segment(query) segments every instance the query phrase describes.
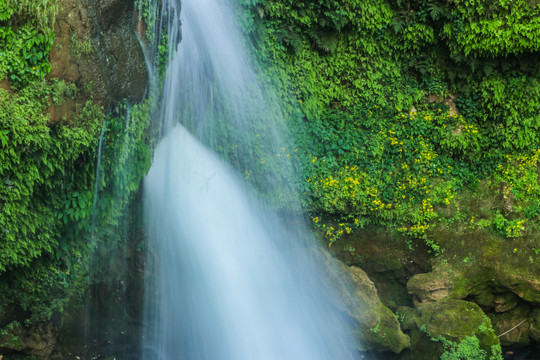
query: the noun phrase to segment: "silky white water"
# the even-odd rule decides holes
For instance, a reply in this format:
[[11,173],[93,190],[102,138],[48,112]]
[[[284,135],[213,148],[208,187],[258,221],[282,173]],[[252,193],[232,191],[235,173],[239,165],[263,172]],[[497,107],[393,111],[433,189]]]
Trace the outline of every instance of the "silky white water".
[[180,3],[171,0],[163,2],[160,12],[167,24],[170,53],[162,103],[160,124],[164,137],[156,148],[152,167],[144,181],[145,210],[149,236],[149,259],[153,273],[147,285],[144,350],[148,359],[235,359],[354,359],[356,346],[352,334],[352,325],[346,317],[335,290],[325,279],[329,270],[319,257],[317,247],[298,216],[281,208],[279,216],[273,207],[278,203],[298,208],[298,203],[291,191],[292,167],[285,161],[274,161],[288,142],[283,130],[283,116],[270,91],[261,89],[243,49],[243,44],[234,25],[233,13],[222,0],[187,0]]

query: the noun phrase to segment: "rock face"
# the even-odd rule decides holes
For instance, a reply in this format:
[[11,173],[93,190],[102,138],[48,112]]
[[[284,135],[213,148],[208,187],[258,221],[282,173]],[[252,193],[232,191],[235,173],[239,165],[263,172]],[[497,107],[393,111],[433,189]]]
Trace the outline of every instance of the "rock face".
[[11,351],[23,352],[23,353],[32,355],[39,359],[49,359],[56,346],[57,331],[51,323],[38,323],[29,328],[22,326],[17,326],[13,328],[10,334],[3,335],[0,339],[0,353],[8,353]]
[[131,102],[136,102],[142,99],[148,80],[148,76],[143,53],[135,33],[134,14],[134,0],[62,0],[55,27],[56,40],[50,55],[52,71],[48,79],[59,79],[76,84],[79,91],[77,98],[62,104],[54,104],[50,110],[52,121],[69,120],[77,110],[77,104],[84,104],[88,99],[99,105],[107,106],[122,99],[127,99]]
[[354,266],[348,267],[340,261],[333,258],[325,251],[321,251],[321,256],[328,266],[335,269],[329,281],[335,284],[341,284],[341,296],[345,301],[345,312],[355,321],[358,338],[363,340],[361,350],[390,351],[397,354],[410,346],[409,337],[401,331],[399,322],[393,312],[381,302],[374,284],[363,270]]
[[87,6],[94,6],[96,25],[94,29],[94,41],[100,61],[101,66],[106,82],[109,98],[116,101],[125,98],[132,103],[142,100],[148,79],[148,75],[143,52],[136,36],[135,23],[134,0],[86,0]]
[[353,266],[349,268],[350,275],[355,287],[355,299],[358,305],[350,312],[359,323],[358,327],[366,346],[371,349],[390,351],[395,353],[399,353],[410,346],[410,340],[408,336],[402,332],[399,322],[393,312],[381,302],[374,284],[363,270]]
[[[510,241],[502,241],[490,236],[471,238],[460,238],[456,236],[448,239],[446,252],[454,256],[445,255],[445,261],[436,261],[431,272],[414,275],[407,283],[407,287],[417,306],[453,299],[465,299],[478,304],[491,320],[494,330],[503,346],[526,346],[539,339],[537,318],[540,310],[540,261],[533,256],[534,252],[526,250],[538,239],[523,237]],[[523,256],[519,250],[523,248]]]
[[[137,0],[58,0],[60,6],[55,25],[55,42],[50,53],[51,72],[46,79],[52,87],[59,82],[77,89],[60,102],[56,102],[51,98],[48,111],[52,123],[58,122],[69,123],[76,121],[77,115],[84,107],[87,100],[106,108],[111,107],[118,101],[125,99],[133,103],[143,99],[148,78],[144,55],[136,36],[134,18],[134,7]],[[65,338],[67,334],[62,334],[50,323],[36,323],[31,327],[15,326],[6,334],[0,334],[0,355],[14,353],[32,356],[38,359],[49,359],[54,356],[53,352],[62,346],[60,339]],[[140,284],[131,282],[125,285],[126,298],[141,298],[142,289]],[[71,315],[75,324],[68,332],[76,332],[75,328],[83,328],[79,307]],[[129,310],[121,309],[114,316],[118,318],[133,316],[123,313]],[[138,304],[132,312],[138,314],[142,312],[142,305]],[[66,330],[66,312],[58,323],[62,322]],[[1,82],[0,87],[9,89],[8,82]]]

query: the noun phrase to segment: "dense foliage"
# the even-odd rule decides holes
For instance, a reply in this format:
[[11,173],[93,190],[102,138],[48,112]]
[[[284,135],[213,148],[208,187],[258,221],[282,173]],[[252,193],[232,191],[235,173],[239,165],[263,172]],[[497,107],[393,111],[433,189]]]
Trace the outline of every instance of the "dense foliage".
[[1,51],[0,62],[0,79],[8,76],[13,86],[22,87],[32,80],[41,79],[51,71],[49,60],[49,55],[54,39],[54,28],[55,18],[58,11],[58,5],[57,0],[42,0],[36,1],[26,0],[14,2],[7,0],[0,0],[0,47]]
[[[148,124],[148,105],[137,106],[130,110],[130,117],[115,117],[106,121],[103,110],[88,102],[71,124],[50,123],[44,111],[47,104],[46,94],[51,91],[43,81],[29,85],[13,96],[0,89],[0,132],[2,136],[0,158],[0,176],[4,184],[0,189],[0,227],[2,234],[0,265],[2,296],[2,306],[17,305],[37,319],[47,320],[53,312],[61,309],[71,293],[84,291],[83,281],[88,274],[89,253],[104,234],[110,235],[105,227],[117,223],[129,200],[129,194],[138,189],[141,175],[145,173],[150,161],[146,135]],[[101,159],[97,182],[95,178],[98,155]],[[104,134],[100,148],[100,132]]]
[[[540,202],[537,171],[539,142],[538,129],[540,124],[538,47],[540,6],[537,2],[479,1],[308,1],[244,1],[241,13],[244,28],[257,46],[256,54],[268,71],[266,81],[277,89],[290,116],[290,126],[295,132],[299,150],[294,154],[302,175],[299,187],[305,195],[304,202],[311,212],[314,225],[324,233],[330,244],[345,234],[370,225],[381,225],[404,235],[406,240],[423,239],[437,254],[442,248],[430,237],[430,231],[441,227],[476,228],[507,238],[522,236],[536,229]],[[467,198],[485,199],[485,206],[478,208],[467,202]]]
[[[13,2],[1,0],[0,6],[0,153],[0,330],[7,335],[18,324],[50,320],[55,313],[61,312],[74,297],[80,297],[87,289],[93,278],[102,278],[107,270],[107,266],[92,264],[92,253],[98,248],[107,249],[110,259],[113,251],[121,247],[119,225],[126,215],[127,209],[150,163],[148,130],[150,119],[150,101],[134,106],[122,104],[106,111],[93,103],[91,90],[82,84],[68,83],[63,80],[45,78],[50,71],[49,54],[54,38],[53,27],[58,7],[57,0],[23,1]],[[61,119],[50,119],[55,106],[61,106],[65,101],[76,102],[74,113]]]

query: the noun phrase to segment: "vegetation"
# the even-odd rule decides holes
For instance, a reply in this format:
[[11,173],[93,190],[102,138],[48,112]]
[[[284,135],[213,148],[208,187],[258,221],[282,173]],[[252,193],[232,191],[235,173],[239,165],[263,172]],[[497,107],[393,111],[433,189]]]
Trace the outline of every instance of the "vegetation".
[[[256,44],[256,55],[269,71],[264,80],[276,88],[290,117],[289,125],[295,134],[299,150],[293,154],[302,177],[298,187],[305,196],[303,201],[312,214],[313,222],[331,244],[345,234],[370,225],[384,226],[404,235],[406,242],[423,239],[436,254],[443,250],[429,234],[440,227],[468,226],[508,238],[520,237],[537,226],[538,188],[537,174],[540,119],[538,105],[540,71],[536,61],[539,49],[537,42],[540,5],[534,2],[480,1],[406,1],[386,2],[353,0],[312,2],[242,0],[242,25]],[[481,214],[463,204],[464,198],[486,196],[503,199]]]
[[[141,177],[147,170],[150,160],[146,131],[149,121],[147,104],[132,107],[128,121],[124,116],[111,118],[105,123],[105,113],[89,101],[71,124],[51,124],[44,113],[50,88],[42,80],[28,86],[13,96],[0,89],[0,130],[2,136],[0,158],[0,176],[4,184],[0,189],[0,227],[2,234],[0,265],[2,295],[1,306],[19,306],[34,319],[47,320],[54,311],[60,311],[72,294],[84,291],[84,279],[88,274],[89,253],[105,230],[103,224],[115,224],[129,201],[129,195],[138,189]],[[97,156],[101,156],[101,165],[95,181]],[[101,154],[98,153],[101,131],[104,135]],[[98,226],[102,229],[96,234],[92,234]]]
[[31,81],[44,78],[51,70],[49,55],[54,39],[54,25],[58,7],[57,0],[43,0],[35,1],[27,0],[15,2],[7,0],[0,0],[0,49],[2,49],[2,56],[0,56],[0,79],[8,76],[13,86],[20,88],[25,86]]
[[[432,234],[442,229],[476,229],[509,242],[528,235],[540,227],[540,189],[537,172],[540,152],[540,68],[537,61],[540,49],[540,3],[536,1],[481,0],[311,1],[273,0],[238,0],[238,14],[254,45],[262,82],[275,90],[295,139],[295,147],[287,145],[273,158],[255,155],[260,169],[241,169],[249,182],[253,171],[273,173],[267,169],[280,162],[295,167],[300,175],[296,183],[314,225],[331,245],[347,234],[371,226],[388,228],[411,246],[419,239],[436,255],[445,250]],[[54,39],[54,26],[59,4],[57,0],[0,1],[0,83],[0,114],[0,324],[8,335],[9,329],[2,318],[7,312],[21,314],[16,321],[48,320],[85,290],[90,280],[89,255],[100,244],[113,249],[120,234],[114,231],[150,163],[149,128],[151,101],[132,106],[124,103],[108,112],[89,101],[81,104],[71,120],[51,121],[47,109],[70,99],[78,102],[84,89],[60,79],[47,79],[51,69],[49,55]],[[457,344],[443,343],[448,358],[483,357],[474,337]],[[148,26],[147,38],[155,44],[155,61],[162,77],[168,55],[167,38],[154,39],[157,30]],[[72,37],[74,59],[90,52],[90,38],[79,39]],[[158,16],[154,2],[141,2],[140,15],[148,20]],[[524,255],[535,261],[540,245],[531,245],[534,253]],[[256,151],[257,140],[246,140]],[[283,179],[272,179],[274,188]]]
[[[439,359],[444,360],[502,360],[502,351],[499,344],[493,345],[486,350],[482,348],[478,334],[482,337],[487,333],[491,333],[493,337],[493,331],[488,319],[485,319],[474,334],[464,337],[461,341],[455,342],[447,339],[441,335],[434,337],[427,331],[425,325],[420,329],[431,341],[441,343],[444,351]],[[487,345],[483,343],[484,347]]]
[[[88,88],[59,79],[46,79],[50,71],[49,54],[54,38],[53,26],[58,8],[57,0],[23,1],[0,0],[0,149],[0,332],[9,338],[14,327],[20,324],[28,325],[36,321],[50,321],[56,313],[62,312],[68,303],[85,292],[94,278],[101,278],[108,269],[102,266],[92,270],[91,255],[100,245],[111,251],[121,247],[120,231],[115,230],[122,219],[150,164],[148,129],[150,120],[150,101],[137,105],[121,104],[107,112],[92,102]],[[68,99],[77,103],[68,119],[50,119],[51,108],[60,105]],[[85,46],[76,44],[76,51],[85,53]]]

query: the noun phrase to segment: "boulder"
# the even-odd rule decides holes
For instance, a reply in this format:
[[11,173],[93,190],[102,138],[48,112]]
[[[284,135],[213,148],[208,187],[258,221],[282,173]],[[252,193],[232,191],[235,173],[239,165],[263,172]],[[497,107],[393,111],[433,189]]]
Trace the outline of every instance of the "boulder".
[[362,339],[361,350],[390,351],[398,354],[410,346],[410,341],[408,336],[402,332],[399,321],[393,312],[381,302],[374,284],[363,270],[355,266],[348,266],[336,259],[322,249],[320,261],[326,262],[329,269],[334,269],[328,281],[335,285],[340,283],[338,287],[341,292],[341,298],[345,300],[343,311],[355,320],[357,336]]
[[529,320],[529,315],[531,311],[531,306],[525,303],[521,303],[509,311],[501,313],[496,313],[488,314],[491,320],[494,329],[500,339],[501,345],[506,346],[510,345],[525,346],[529,344],[530,342],[531,333]]
[[401,308],[397,311],[403,319],[403,327],[410,332],[411,348],[404,356],[405,359],[430,360],[438,359],[445,353],[449,356],[466,348],[472,354],[477,354],[486,358],[493,356],[500,355],[501,351],[499,341],[493,329],[490,321],[477,304],[462,300],[448,299],[418,304],[417,308]]
[[49,359],[56,346],[58,330],[50,323],[34,323],[31,327],[27,327],[19,325],[11,327],[11,330],[0,337],[0,349],[3,349],[1,353],[13,351],[25,354],[32,355],[38,359]]
[[378,296],[376,287],[363,270],[358,267],[352,266],[348,269],[355,287],[355,299],[358,305],[355,309],[351,312],[359,324],[359,329],[366,344],[370,348],[380,351],[391,351],[395,353],[399,353],[404,349],[410,347],[410,340],[408,336],[402,332],[399,321],[391,310],[382,303]]
[[407,286],[410,294],[414,295],[414,299],[419,303],[430,303],[438,301],[448,297],[451,291],[451,277],[449,272],[443,270],[441,271],[419,274],[415,275],[408,281]]

